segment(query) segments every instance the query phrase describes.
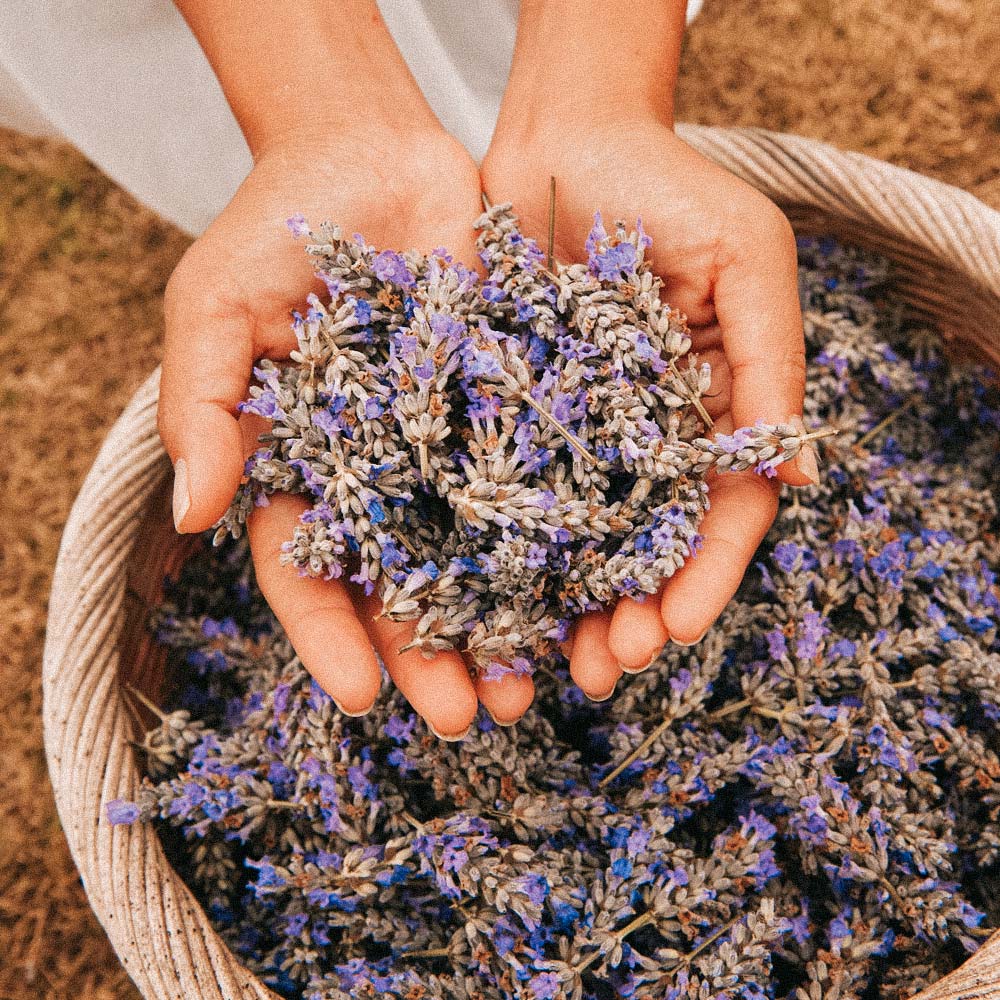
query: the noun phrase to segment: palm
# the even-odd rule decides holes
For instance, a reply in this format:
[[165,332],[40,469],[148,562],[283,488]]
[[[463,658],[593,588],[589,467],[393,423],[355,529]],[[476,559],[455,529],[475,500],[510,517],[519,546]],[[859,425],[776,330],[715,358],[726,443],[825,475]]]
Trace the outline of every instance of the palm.
[[[664,280],[666,299],[686,313],[692,329],[694,350],[713,366],[713,383],[708,408],[719,432],[759,420],[778,422],[800,412],[804,363],[796,281],[795,251],[788,222],[767,199],[678,140],[671,129],[658,125],[560,129],[533,139],[497,136],[483,166],[484,187],[494,201],[512,201],[526,231],[540,239],[548,227],[550,176],[557,179],[555,256],[562,260],[578,259],[596,209],[608,219],[641,220],[653,239],[653,267]],[[571,657],[572,676],[590,697],[607,698],[623,671],[644,669],[670,638],[685,645],[698,640],[729,601],[777,509],[777,485],[751,473],[719,476],[711,484],[712,507],[703,524],[704,549],[653,598],[641,603],[626,598],[611,612],[587,615],[576,626]],[[791,464],[778,474],[784,481],[801,486],[810,480]]]
[[[300,244],[291,239],[284,221],[299,212],[314,226],[325,220],[339,222],[348,232],[360,231],[374,245],[398,249],[448,246],[459,259],[474,260],[473,222],[480,208],[480,185],[475,165],[457,145],[449,140],[419,143],[410,153],[395,147],[391,158],[370,147],[307,144],[266,155],[258,163],[225,210],[187,252],[170,281],[165,302],[167,332],[160,409],[161,432],[172,456],[183,455],[194,490],[182,524],[185,532],[206,529],[225,511],[242,477],[244,456],[253,448],[261,426],[257,418],[234,419],[235,404],[245,397],[253,362],[260,357],[285,358],[295,344],[288,313],[302,306],[308,292],[324,290]],[[377,651],[397,686],[440,735],[457,736],[469,726],[477,708],[477,693],[460,656],[446,653],[427,661],[419,651],[398,652],[409,640],[411,626],[377,617],[378,610],[351,585],[302,577],[277,559],[281,544],[290,537],[306,501],[293,496],[276,496],[250,518],[248,529],[258,582],[304,665],[348,713],[359,713],[371,706],[380,685]],[[503,722],[517,718],[531,700],[531,682],[513,677],[507,682],[482,688],[483,703]]]

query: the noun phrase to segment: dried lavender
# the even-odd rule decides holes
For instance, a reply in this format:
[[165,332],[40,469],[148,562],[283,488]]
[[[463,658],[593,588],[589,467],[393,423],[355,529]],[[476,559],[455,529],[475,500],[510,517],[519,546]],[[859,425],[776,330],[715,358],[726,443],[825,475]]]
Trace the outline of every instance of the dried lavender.
[[[247,477],[218,533],[238,535],[249,512],[275,490],[303,493],[312,501],[282,556],[306,574],[329,578],[347,575],[370,592],[378,586],[388,617],[416,622],[412,646],[429,655],[454,647],[466,652],[474,670],[490,678],[555,660],[573,616],[605,606],[619,596],[652,594],[698,548],[698,527],[710,500],[705,476],[711,471],[754,469],[770,476],[814,435],[795,424],[761,425],[708,439],[712,423],[704,404],[712,371],[690,354],[691,341],[683,317],[660,300],[661,285],[645,256],[651,242],[643,230],[606,232],[598,216],[587,243],[588,263],[547,268],[537,244],[521,235],[509,205],[491,207],[477,223],[485,280],[439,250],[431,254],[381,252],[325,223],[307,247],[330,294],[326,304],[313,294],[306,316],[294,315],[298,346],[286,368],[263,360],[245,409],[273,422],[247,466]],[[308,233],[304,218],[289,221],[296,235]]]
[[933,333],[914,324],[893,301],[886,263],[825,239],[800,244],[800,275],[809,357],[808,424],[829,423],[840,433],[823,445],[829,474],[821,487],[784,494],[778,519],[736,597],[709,635],[694,649],[669,646],[653,669],[622,681],[610,702],[590,704],[560,668],[539,674],[537,702],[516,727],[499,728],[484,714],[463,743],[438,742],[389,686],[367,718],[344,718],[304,671],[254,586],[244,542],[208,547],[171,584],[155,624],[171,660],[170,712],[146,740],[157,781],[146,781],[135,801],[109,804],[111,822],[156,819],[176,861],[232,949],[282,995],[330,1000],[364,997],[557,1000],[565,998],[903,998],[955,968],[1000,922],[1000,679],[996,433],[1000,426],[1000,396],[988,371],[949,366]]

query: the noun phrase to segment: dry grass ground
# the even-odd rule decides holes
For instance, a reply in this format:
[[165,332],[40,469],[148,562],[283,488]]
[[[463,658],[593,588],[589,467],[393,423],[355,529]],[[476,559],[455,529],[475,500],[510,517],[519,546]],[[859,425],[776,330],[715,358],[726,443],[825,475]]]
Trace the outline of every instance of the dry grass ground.
[[[39,676],[47,594],[60,533],[74,495],[109,425],[158,358],[162,333],[160,307],[164,284],[188,239],[132,200],[71,148],[0,130],[0,480],[0,667],[0,725],[5,751],[0,777],[0,1000],[72,997],[76,1000],[115,1000],[136,996],[87,906],[55,815],[41,745]],[[751,124],[795,132],[861,150],[968,188],[1000,208],[1000,6],[993,0],[764,0],[709,0],[687,39],[679,97],[679,118],[711,124]]]

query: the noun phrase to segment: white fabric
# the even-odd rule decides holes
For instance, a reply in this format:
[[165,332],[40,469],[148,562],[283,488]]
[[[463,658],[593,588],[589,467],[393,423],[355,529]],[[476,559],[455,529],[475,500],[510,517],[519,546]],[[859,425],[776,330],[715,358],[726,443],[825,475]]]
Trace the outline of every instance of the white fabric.
[[[201,232],[224,207],[252,165],[249,152],[208,61],[171,0],[1,0],[0,5],[0,124],[34,133],[60,135],[69,140],[120,185],[168,219],[194,235]],[[408,65],[442,123],[480,160],[490,140],[510,64],[516,27],[517,0],[379,0],[380,9]],[[693,17],[702,0],[690,0],[688,17]]]

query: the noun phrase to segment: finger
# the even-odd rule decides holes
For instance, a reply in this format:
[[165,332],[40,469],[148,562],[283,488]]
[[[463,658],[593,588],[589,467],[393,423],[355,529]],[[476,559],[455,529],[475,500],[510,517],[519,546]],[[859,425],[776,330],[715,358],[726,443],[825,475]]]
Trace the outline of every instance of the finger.
[[436,736],[451,741],[463,739],[477,714],[478,700],[466,664],[458,653],[444,652],[427,659],[419,649],[404,649],[413,640],[414,622],[399,622],[380,616],[381,602],[373,595],[363,601],[360,610],[365,627],[391,678],[415,711],[423,717]]
[[300,575],[294,567],[282,564],[279,559],[282,543],[291,539],[299,516],[309,505],[303,498],[278,493],[271,496],[269,505],[257,509],[248,520],[248,532],[257,581],[264,597],[284,628],[293,647],[307,670],[345,713],[355,715],[370,709],[379,691],[381,676],[379,665],[346,586],[339,580],[328,581]]
[[666,255],[666,262],[660,265],[659,272],[664,279],[663,298],[665,302],[682,313],[692,330],[713,325],[716,319],[711,283],[708,277],[713,269],[711,261],[707,254],[700,264],[689,256],[679,262]]
[[566,637],[558,643],[560,651],[567,661],[571,660],[574,641],[576,621],[571,621],[568,626]]
[[640,672],[652,664],[670,638],[661,614],[661,594],[648,595],[642,602],[627,596],[620,599],[612,615],[608,638],[610,651],[625,672],[633,673]]
[[[793,233],[786,219],[772,206],[763,213],[751,236],[721,265],[714,287],[714,303],[731,375],[732,413],[736,426],[749,426],[756,422],[779,423],[802,415],[805,375],[804,337],[798,291],[796,246]],[[805,485],[819,480],[813,451],[809,445],[794,461],[783,463],[777,470],[778,479],[791,485]]]
[[[246,398],[254,361],[259,357],[284,357],[296,344],[285,305],[272,302],[255,315],[241,302],[221,300],[208,290],[212,268],[182,261],[171,278],[164,298],[165,340],[158,408],[158,428],[175,470],[174,515],[178,531],[195,532],[211,526],[226,510],[241,480],[243,465],[236,419],[238,402]],[[303,300],[309,289],[308,282],[303,291]]]
[[535,692],[534,684],[531,676],[508,674],[498,680],[486,680],[479,676],[475,683],[475,689],[481,703],[496,723],[502,726],[512,725],[520,719],[531,705]]
[[596,701],[603,701],[610,697],[623,671],[608,645],[608,638],[611,620],[610,612],[592,612],[582,616],[576,624],[570,666],[570,673],[574,681],[589,698]]
[[260,437],[271,428],[271,421],[253,413],[242,413],[237,421],[241,434],[242,455],[245,462],[257,449],[260,443]]
[[663,622],[672,640],[678,644],[690,645],[700,640],[735,593],[757,548],[771,526],[777,510],[777,490],[773,483],[751,472],[719,474],[710,480],[711,506],[701,525],[702,547],[665,585],[660,608]]
[[731,410],[731,376],[725,353],[722,347],[721,333],[716,325],[691,331],[692,335],[691,355],[696,358],[699,365],[705,363],[711,367],[711,382],[708,392],[701,398],[706,410],[713,420],[717,421]]

